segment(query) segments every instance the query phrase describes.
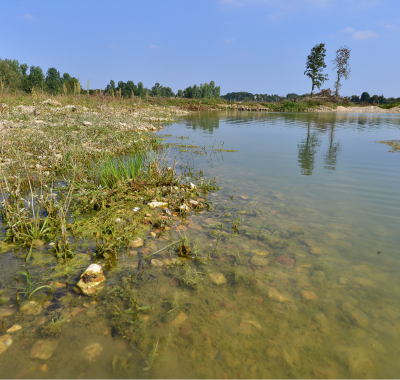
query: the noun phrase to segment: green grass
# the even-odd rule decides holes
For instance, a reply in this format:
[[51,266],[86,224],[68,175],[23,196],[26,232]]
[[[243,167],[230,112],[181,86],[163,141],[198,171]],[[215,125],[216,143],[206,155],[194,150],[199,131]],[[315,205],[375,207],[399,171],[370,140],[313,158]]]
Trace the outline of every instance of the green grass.
[[137,155],[126,157],[114,157],[108,156],[104,161],[100,162],[96,169],[98,177],[98,182],[105,187],[112,188],[122,181],[127,181],[136,180],[139,176],[143,168],[145,161],[145,154],[137,154]]

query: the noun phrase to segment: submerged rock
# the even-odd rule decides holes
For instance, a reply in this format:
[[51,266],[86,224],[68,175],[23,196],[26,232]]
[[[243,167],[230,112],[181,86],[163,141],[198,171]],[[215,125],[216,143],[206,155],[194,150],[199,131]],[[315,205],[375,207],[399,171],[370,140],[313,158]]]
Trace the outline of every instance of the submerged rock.
[[223,274],[219,272],[212,272],[214,273],[210,273],[210,279],[213,284],[218,285],[226,284],[227,280]]
[[267,266],[269,262],[269,259],[260,256],[256,254],[256,255],[253,256],[250,261],[253,265],[260,266]]
[[94,343],[84,348],[82,352],[84,358],[89,361],[92,362],[94,362],[100,355],[103,350],[103,347],[98,343]]
[[171,325],[175,326],[179,326],[178,327],[184,324],[188,321],[189,318],[188,315],[182,312],[180,312],[171,323]]
[[289,302],[290,300],[277,291],[275,288],[270,288],[268,291],[268,297],[273,300],[280,302],[280,303]]
[[28,315],[39,315],[42,311],[42,305],[35,301],[28,301],[21,307],[20,311],[25,314]]
[[0,336],[0,355],[6,351],[11,345],[12,344],[12,340],[10,336],[11,335],[2,335],[4,336]]
[[30,357],[31,359],[35,359],[48,360],[53,354],[58,345],[58,341],[50,340],[38,340],[33,346],[31,349],[30,353]]
[[143,239],[139,238],[137,238],[129,242],[129,248],[138,248],[143,246],[144,244]]
[[318,298],[318,296],[314,293],[309,291],[303,290],[301,292],[301,297],[305,300],[317,300]]
[[160,202],[155,201],[148,203],[148,206],[152,208],[162,207],[163,208],[168,207],[168,203],[166,202]]
[[105,278],[101,266],[97,264],[91,264],[85,271],[81,276],[81,278],[76,286],[80,289],[81,292],[89,296],[95,295],[101,290],[102,290],[104,286]]
[[15,314],[16,312],[16,310],[11,308],[0,307],[0,318],[3,318],[11,316]]
[[6,331],[9,333],[10,333],[20,330],[22,327],[19,325],[16,324],[14,325]]

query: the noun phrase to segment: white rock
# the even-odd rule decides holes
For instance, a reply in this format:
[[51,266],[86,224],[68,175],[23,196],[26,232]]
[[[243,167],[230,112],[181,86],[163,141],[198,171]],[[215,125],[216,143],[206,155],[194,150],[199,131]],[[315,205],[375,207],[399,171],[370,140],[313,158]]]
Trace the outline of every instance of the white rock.
[[167,207],[168,205],[168,203],[166,202],[160,202],[155,201],[148,203],[148,206],[152,208],[161,207]]
[[82,125],[83,123],[83,126],[91,126],[92,124],[92,123],[87,121],[83,121]]

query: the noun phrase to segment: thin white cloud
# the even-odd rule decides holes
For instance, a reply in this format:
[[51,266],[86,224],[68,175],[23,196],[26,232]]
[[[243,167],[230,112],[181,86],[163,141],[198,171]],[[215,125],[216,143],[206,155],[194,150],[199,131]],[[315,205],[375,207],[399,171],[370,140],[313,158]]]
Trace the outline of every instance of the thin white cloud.
[[230,39],[224,39],[223,42],[227,44],[233,43],[235,40],[234,38]]
[[28,14],[25,14],[21,17],[28,20],[34,20],[34,17],[32,15]]
[[397,31],[398,29],[397,25],[391,24],[385,24],[384,26],[385,28],[390,30],[393,31]]
[[378,35],[378,34],[374,32],[368,30],[364,31],[358,31],[354,28],[352,27],[348,27],[344,29],[341,31],[348,33],[352,35],[353,40],[365,40],[379,36]]
[[161,46],[153,45],[148,45],[148,48],[153,49],[161,49]]
[[357,31],[353,33],[353,39],[356,40],[364,40],[376,37],[378,34],[368,30],[366,31]]
[[108,45],[108,47],[114,50],[120,50],[120,47],[116,45],[112,44]]

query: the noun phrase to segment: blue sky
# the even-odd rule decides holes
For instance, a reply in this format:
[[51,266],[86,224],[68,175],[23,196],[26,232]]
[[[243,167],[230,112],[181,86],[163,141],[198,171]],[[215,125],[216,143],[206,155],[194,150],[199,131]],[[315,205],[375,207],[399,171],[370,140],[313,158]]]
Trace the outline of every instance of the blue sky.
[[322,88],[333,87],[334,75],[331,62],[338,47],[345,44],[352,49],[351,59],[352,75],[340,91],[344,95],[360,95],[364,90],[371,94],[400,97],[400,0],[181,0],[83,1],[14,0],[1,3],[0,58],[13,58],[24,64],[41,66],[45,72],[50,67],[55,67],[62,73],[67,72],[80,79],[84,89],[89,78],[91,88],[104,88],[110,80],[142,82],[150,89],[156,82],[176,90],[213,80],[221,87],[221,93],[240,91],[285,95],[291,91],[300,94],[310,92],[311,82],[304,74],[306,58],[314,44],[326,43],[329,80]]

